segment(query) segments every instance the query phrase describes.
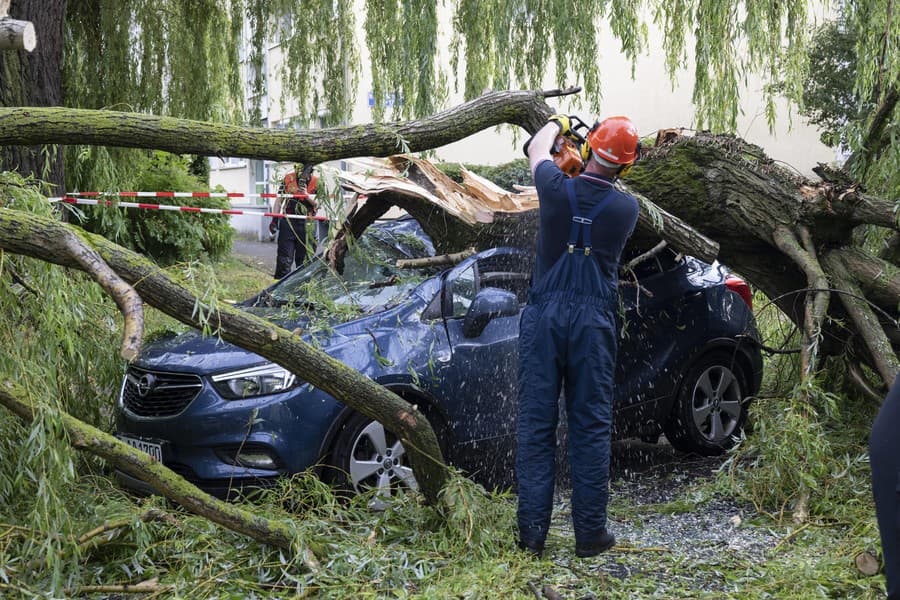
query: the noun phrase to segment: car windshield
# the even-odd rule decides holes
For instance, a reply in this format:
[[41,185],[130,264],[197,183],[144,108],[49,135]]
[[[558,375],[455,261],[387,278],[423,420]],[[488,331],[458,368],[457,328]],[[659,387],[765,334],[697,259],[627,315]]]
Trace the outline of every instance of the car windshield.
[[289,275],[260,298],[261,303],[271,306],[297,305],[316,310],[326,310],[332,312],[368,312],[393,305],[407,297],[416,286],[438,271],[434,268],[397,268],[396,263],[399,259],[422,258],[430,256],[429,247],[420,237],[407,233],[400,234],[384,229],[372,228],[351,244],[345,257],[344,272],[340,275],[328,267],[322,257],[317,257],[313,262]]

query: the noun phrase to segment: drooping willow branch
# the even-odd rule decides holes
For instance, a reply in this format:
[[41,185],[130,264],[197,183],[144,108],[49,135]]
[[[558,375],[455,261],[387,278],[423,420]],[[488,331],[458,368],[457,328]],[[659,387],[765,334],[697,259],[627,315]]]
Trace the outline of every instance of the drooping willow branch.
[[[144,453],[81,421],[64,412],[60,412],[61,422],[70,444],[77,449],[88,452],[102,458],[114,466],[149,483],[159,492],[188,510],[223,526],[262,542],[288,551],[299,550],[309,566],[318,565],[311,551],[297,546],[295,533],[288,524],[263,517],[237,505],[219,500],[202,491]],[[38,409],[23,389],[16,384],[7,376],[0,374],[0,404],[28,423],[32,422]]]

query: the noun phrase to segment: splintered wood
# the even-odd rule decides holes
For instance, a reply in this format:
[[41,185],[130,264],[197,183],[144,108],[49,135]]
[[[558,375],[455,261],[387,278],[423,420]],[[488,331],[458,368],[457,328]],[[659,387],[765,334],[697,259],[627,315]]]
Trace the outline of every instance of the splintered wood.
[[533,187],[513,194],[462,167],[463,185],[459,184],[439,170],[429,161],[408,156],[395,156],[387,159],[367,159],[354,164],[365,168],[360,172],[341,171],[340,178],[343,187],[364,196],[388,195],[403,198],[413,202],[425,202],[469,224],[492,223],[496,212],[521,212],[537,208],[537,196]]

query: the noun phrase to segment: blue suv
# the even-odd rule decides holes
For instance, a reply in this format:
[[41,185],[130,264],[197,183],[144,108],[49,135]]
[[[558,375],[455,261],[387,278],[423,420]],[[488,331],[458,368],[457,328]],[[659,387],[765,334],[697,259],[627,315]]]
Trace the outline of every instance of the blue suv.
[[[516,248],[496,248],[481,252],[451,267],[427,266],[406,268],[401,261],[434,255],[433,245],[414,220],[404,220],[371,227],[350,248],[341,277],[315,260],[241,305],[244,309],[273,320],[289,330],[301,331],[305,340],[420,407],[434,426],[447,460],[486,485],[511,485],[515,447],[518,315],[526,302],[533,256]],[[280,476],[314,468],[325,478],[358,491],[375,490],[378,496],[417,486],[400,441],[378,423],[354,411],[276,364],[217,338],[190,332],[151,342],[126,372],[117,406],[116,436],[148,453],[205,490],[225,498],[244,487],[266,485]],[[703,454],[722,453],[740,434],[749,398],[759,389],[762,365],[747,285],[720,267],[666,250],[639,264],[621,283],[620,340],[616,378],[614,435],[657,439],[663,432],[676,449]],[[125,486],[139,492],[153,492],[148,486],[124,473],[117,474]]]

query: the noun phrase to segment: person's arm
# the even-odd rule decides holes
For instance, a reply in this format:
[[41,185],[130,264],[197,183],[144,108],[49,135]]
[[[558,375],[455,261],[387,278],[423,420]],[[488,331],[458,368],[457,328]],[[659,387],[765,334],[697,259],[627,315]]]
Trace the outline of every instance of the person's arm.
[[553,160],[550,151],[556,138],[560,131],[559,125],[554,122],[548,122],[545,126],[540,129],[532,138],[528,147],[529,166],[533,177],[536,169],[539,164],[545,160]]

